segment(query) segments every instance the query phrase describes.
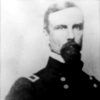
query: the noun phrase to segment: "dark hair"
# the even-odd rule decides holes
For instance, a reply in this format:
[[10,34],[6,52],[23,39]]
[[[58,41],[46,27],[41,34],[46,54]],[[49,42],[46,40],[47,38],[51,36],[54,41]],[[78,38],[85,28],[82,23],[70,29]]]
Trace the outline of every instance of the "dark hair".
[[58,6],[60,5],[55,4],[48,8],[46,12],[45,11],[44,20],[44,28],[49,34],[49,27],[48,29],[49,24],[49,20],[48,19],[50,14],[64,9],[66,8],[77,7],[74,3],[70,2],[66,2],[66,4],[65,2],[63,6]]

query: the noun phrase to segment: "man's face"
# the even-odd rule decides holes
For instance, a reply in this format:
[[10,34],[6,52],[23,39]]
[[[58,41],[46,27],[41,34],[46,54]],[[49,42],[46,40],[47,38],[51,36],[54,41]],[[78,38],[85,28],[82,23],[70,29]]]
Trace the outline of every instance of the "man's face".
[[81,12],[78,8],[72,7],[74,8],[70,8],[66,9],[50,14],[49,19],[49,33],[50,31],[49,35],[50,47],[52,51],[58,54],[60,54],[61,49],[64,45],[65,44],[69,42],[69,40],[74,40],[76,44],[79,44],[77,45],[81,46],[82,42],[83,24],[83,17]]

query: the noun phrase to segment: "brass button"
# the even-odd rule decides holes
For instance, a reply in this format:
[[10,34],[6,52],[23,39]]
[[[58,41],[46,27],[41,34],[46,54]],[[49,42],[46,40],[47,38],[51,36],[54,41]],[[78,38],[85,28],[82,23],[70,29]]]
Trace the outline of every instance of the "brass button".
[[95,88],[99,87],[98,86],[98,85],[94,83],[93,86]]
[[61,77],[60,79],[62,82],[66,81],[66,78],[65,77]]
[[69,87],[70,86],[66,84],[62,87],[65,89],[68,89]]
[[93,77],[91,76],[88,78],[91,80],[93,80]]

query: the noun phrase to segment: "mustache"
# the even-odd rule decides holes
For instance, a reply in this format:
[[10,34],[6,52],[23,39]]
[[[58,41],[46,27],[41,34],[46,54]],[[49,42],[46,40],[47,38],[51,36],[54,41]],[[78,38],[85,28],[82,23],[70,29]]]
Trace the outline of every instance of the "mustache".
[[76,60],[76,59],[80,59],[80,56],[81,46],[77,44],[74,40],[69,40],[68,42],[63,45],[60,52],[62,57],[65,61],[66,62],[72,62]]

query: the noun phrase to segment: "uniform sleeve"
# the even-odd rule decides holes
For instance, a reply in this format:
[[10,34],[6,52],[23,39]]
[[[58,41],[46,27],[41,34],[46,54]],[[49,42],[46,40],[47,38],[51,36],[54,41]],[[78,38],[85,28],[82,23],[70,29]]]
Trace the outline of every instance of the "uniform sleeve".
[[32,95],[35,93],[33,87],[32,88],[32,83],[26,78],[22,78],[18,79],[12,87],[8,94],[9,95],[7,95],[5,100],[34,100],[31,98],[35,96]]

